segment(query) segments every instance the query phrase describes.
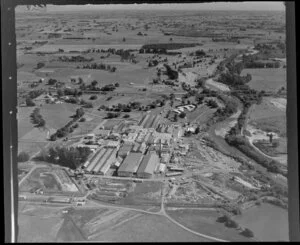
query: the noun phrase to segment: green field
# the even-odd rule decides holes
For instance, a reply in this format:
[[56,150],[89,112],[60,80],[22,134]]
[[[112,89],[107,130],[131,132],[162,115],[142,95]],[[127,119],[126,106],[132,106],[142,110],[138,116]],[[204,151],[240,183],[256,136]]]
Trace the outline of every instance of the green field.
[[217,211],[209,211],[181,209],[179,210],[169,210],[168,212],[172,218],[187,227],[197,232],[216,237],[218,238],[235,242],[238,241],[251,241],[251,240],[239,234],[237,230],[232,228],[228,228],[222,223],[215,222],[220,215]]
[[193,234],[186,231],[171,222],[165,218],[155,215],[142,215],[117,227],[111,230],[109,230],[98,236],[93,240],[98,241],[102,241],[125,242],[207,242],[211,240],[209,240]]
[[64,103],[62,104],[47,104],[43,105],[40,109],[40,113],[46,121],[46,125],[50,128],[58,129],[62,127],[70,121],[72,120],[71,115],[72,117],[75,113],[77,108],[81,107],[80,106],[72,104]]
[[240,216],[233,217],[238,223],[248,228],[253,231],[255,237],[261,241],[289,241],[288,216],[287,210],[268,204],[263,204],[260,206],[256,206],[247,210]]
[[248,84],[251,88],[259,91],[263,90],[272,92],[276,92],[282,87],[286,87],[287,80],[286,79],[286,69],[284,68],[263,68],[261,69],[243,69],[241,75],[245,76],[248,72],[252,77],[252,79]]
[[[274,101],[274,98],[268,97],[264,97],[262,103],[259,105],[253,105],[250,110],[249,119],[249,123],[254,125],[256,127],[264,131],[271,131],[279,133],[282,137],[286,137],[286,113],[284,104],[280,104],[279,102],[277,106],[276,106],[270,102]],[[277,101],[281,101],[283,99],[277,99]]]

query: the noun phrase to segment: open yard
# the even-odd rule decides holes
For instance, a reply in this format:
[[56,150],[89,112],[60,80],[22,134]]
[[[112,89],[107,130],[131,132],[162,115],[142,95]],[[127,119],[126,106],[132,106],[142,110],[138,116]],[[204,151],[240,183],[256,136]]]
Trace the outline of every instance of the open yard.
[[26,179],[22,183],[20,187],[20,192],[33,192],[38,189],[42,188],[44,192],[51,193],[59,193],[70,192],[75,193],[79,191],[75,183],[72,181],[64,170],[56,168],[44,168],[40,167],[35,169],[29,176],[26,176]]

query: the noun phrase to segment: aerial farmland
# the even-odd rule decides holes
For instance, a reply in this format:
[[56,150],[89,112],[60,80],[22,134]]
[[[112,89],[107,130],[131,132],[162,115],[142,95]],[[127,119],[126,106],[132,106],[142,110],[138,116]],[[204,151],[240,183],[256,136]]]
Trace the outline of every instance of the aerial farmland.
[[[179,10],[171,4],[169,10],[148,9],[134,5],[131,9],[114,6],[78,11],[58,9],[54,6],[24,8],[18,7],[16,11],[18,120],[19,242],[121,241],[132,242],[221,241],[287,241],[287,189],[286,78],[285,14],[283,6],[281,11],[219,11],[203,10],[200,3],[188,10]],[[283,221],[283,228],[271,221],[277,217]],[[250,215],[265,213],[254,221]],[[265,234],[263,225],[269,226]]]

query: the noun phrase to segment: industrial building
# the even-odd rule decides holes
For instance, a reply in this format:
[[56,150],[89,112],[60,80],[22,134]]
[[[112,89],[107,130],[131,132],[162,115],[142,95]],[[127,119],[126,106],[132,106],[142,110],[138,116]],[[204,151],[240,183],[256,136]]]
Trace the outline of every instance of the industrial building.
[[120,142],[118,141],[114,141],[110,140],[108,141],[107,142],[106,147],[111,148],[115,148],[119,147]]
[[161,173],[164,173],[166,170],[166,164],[162,163],[160,163],[158,171]]
[[143,127],[144,128],[152,128],[156,129],[156,128],[158,125],[160,121],[161,117],[158,115],[152,115],[146,114],[142,119],[139,124],[139,126]]
[[91,172],[91,171],[97,163],[104,153],[105,153],[106,149],[102,148],[100,150],[93,155],[93,157],[84,164],[85,169],[87,172]]
[[166,177],[170,177],[182,175],[182,172],[172,172],[170,173],[166,173],[165,175]]
[[101,136],[99,137],[104,137],[105,138],[109,136],[111,132],[111,130],[98,129],[96,133],[97,133],[97,135]]
[[182,128],[178,125],[174,125],[173,129],[172,136],[177,139],[183,136],[183,132]]
[[126,142],[134,142],[137,136],[137,133],[129,133],[127,137],[123,139],[125,143]]
[[111,148],[107,148],[105,152],[101,157],[90,171],[93,173],[98,173],[98,172],[104,163],[109,157],[113,151],[113,149]]
[[143,159],[137,171],[137,176],[141,178],[151,178],[153,175],[154,171],[159,163],[159,158],[157,154],[155,153],[149,153],[151,154],[147,154]]
[[132,176],[136,173],[138,169],[143,156],[143,154],[141,153],[129,153],[129,154],[124,160],[118,170],[118,176],[128,177]]
[[183,172],[184,170],[184,168],[176,167],[169,167],[169,170],[172,171]]
[[120,148],[118,152],[118,156],[124,158],[128,155],[131,150],[132,150],[133,144],[132,144],[127,143],[123,144]]
[[117,148],[102,148],[102,149],[95,153],[93,157],[88,161],[84,164],[85,170],[86,172],[90,173],[99,174],[103,175],[106,174],[110,167],[114,162],[116,159]]
[[139,152],[138,149],[139,151],[140,145],[139,143],[134,143],[134,145],[132,149],[132,152]]
[[116,160],[116,154],[117,150],[115,148],[110,155],[101,167],[99,171],[98,170],[98,174],[105,175]]

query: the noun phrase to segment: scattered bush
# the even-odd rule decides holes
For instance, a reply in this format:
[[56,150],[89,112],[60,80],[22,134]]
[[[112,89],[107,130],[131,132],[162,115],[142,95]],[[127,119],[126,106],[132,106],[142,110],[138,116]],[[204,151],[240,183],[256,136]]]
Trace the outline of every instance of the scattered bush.
[[27,106],[32,107],[36,105],[31,98],[26,98],[26,102],[25,102]]
[[247,229],[244,229],[241,233],[243,236],[248,237],[254,237],[254,235],[252,231],[250,229],[246,228]]
[[92,100],[96,100],[98,97],[96,95],[92,95],[92,97],[91,95],[89,99]]
[[238,226],[238,224],[233,220],[229,219],[225,222],[225,226],[231,228],[237,228]]
[[29,154],[25,152],[20,152],[17,157],[17,161],[20,162],[25,162],[29,160],[30,158]]
[[217,222],[221,223],[225,223],[226,222],[230,219],[227,215],[222,215],[224,216],[221,216],[217,218]]

